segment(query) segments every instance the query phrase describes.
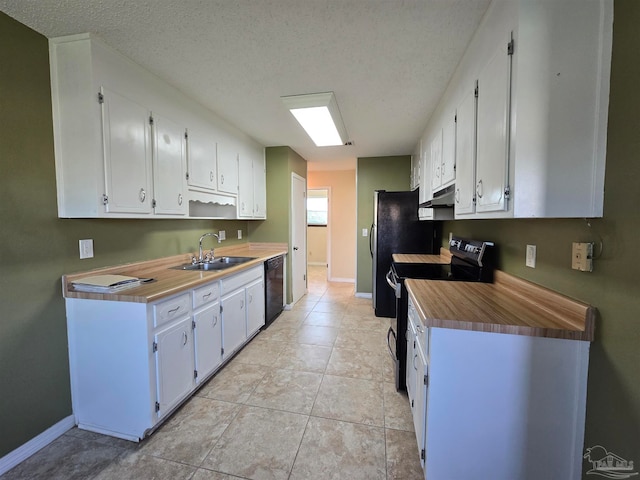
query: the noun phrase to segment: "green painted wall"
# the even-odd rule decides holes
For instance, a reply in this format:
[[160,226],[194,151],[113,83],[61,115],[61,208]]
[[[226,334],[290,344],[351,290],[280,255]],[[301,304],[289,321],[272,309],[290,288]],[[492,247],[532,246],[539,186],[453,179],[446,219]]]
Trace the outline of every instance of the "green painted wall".
[[372,264],[369,246],[369,237],[362,237],[362,228],[369,230],[373,221],[373,199],[375,190],[400,191],[410,190],[411,156],[389,156],[387,157],[369,157],[357,159],[356,174],[357,202],[357,252],[356,293],[372,293],[373,289],[372,278]]
[[[267,216],[267,221],[249,222],[249,235],[252,242],[269,242],[290,243],[291,233],[291,174],[295,173],[303,178],[307,178],[307,161],[288,146],[284,146],[278,147],[267,147],[266,152]],[[291,281],[286,284],[286,303],[292,303],[292,292]],[[287,278],[291,278],[291,255],[288,255],[286,264]]]
[[[0,322],[0,458],[71,414],[65,311],[60,278],[63,274],[134,261],[196,251],[198,238],[204,232],[225,229],[229,238],[235,238],[238,228],[248,235],[247,221],[145,220],[89,220],[57,218],[53,139],[47,39],[0,12],[0,302],[2,309]],[[94,238],[95,259],[79,260],[78,239]],[[229,245],[239,241],[229,240],[222,244]]]
[[[585,447],[599,445],[635,463],[637,472],[640,461],[640,281],[637,243],[640,236],[640,163],[637,158],[640,147],[640,63],[637,58],[640,45],[640,3],[635,0],[616,1],[609,115],[604,218],[587,221],[582,219],[518,220],[481,220],[444,222],[443,237],[450,233],[495,241],[500,248],[500,262],[503,270],[596,306],[599,312],[596,325],[596,341],[591,345],[588,387]],[[592,274],[571,270],[571,242],[598,242],[603,240],[602,254],[595,260]],[[535,244],[537,248],[537,264],[535,269],[524,267],[526,244]],[[586,471],[592,466],[584,461],[583,478],[587,479]]]

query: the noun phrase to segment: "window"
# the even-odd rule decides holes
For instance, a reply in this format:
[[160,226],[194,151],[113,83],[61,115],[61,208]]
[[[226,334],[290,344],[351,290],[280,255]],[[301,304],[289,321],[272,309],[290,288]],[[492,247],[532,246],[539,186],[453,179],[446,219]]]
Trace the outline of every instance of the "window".
[[308,226],[327,226],[328,210],[328,190],[309,190],[307,198],[307,220]]

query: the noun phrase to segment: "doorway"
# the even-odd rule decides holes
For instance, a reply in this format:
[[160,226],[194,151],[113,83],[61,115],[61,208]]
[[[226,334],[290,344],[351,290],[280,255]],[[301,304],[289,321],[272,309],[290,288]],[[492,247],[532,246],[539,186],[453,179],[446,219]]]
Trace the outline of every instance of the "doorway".
[[330,220],[329,216],[330,188],[314,188],[307,191],[307,264],[311,266],[321,266],[325,267],[327,280],[329,277],[328,269],[330,264]]

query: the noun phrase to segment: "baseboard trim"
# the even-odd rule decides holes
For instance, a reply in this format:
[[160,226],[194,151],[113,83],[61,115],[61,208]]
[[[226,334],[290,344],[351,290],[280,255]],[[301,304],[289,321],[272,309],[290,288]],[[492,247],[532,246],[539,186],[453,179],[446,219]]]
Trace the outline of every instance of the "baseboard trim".
[[355,283],[355,279],[351,278],[343,278],[337,277],[333,277],[329,279],[330,282],[345,283]]
[[372,299],[372,293],[355,292],[355,297],[359,298],[363,298]]
[[9,453],[0,459],[0,475],[2,475],[40,450],[51,443],[66,432],[75,426],[75,419],[74,415],[70,415],[55,424],[46,430],[19,447]]

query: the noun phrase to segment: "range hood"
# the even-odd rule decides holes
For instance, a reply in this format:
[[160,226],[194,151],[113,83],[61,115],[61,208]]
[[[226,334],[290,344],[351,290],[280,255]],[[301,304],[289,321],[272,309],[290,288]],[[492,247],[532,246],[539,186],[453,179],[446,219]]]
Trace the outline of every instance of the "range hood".
[[434,193],[433,198],[419,205],[420,208],[450,208],[454,206],[455,196],[455,185],[451,185],[447,187]]

